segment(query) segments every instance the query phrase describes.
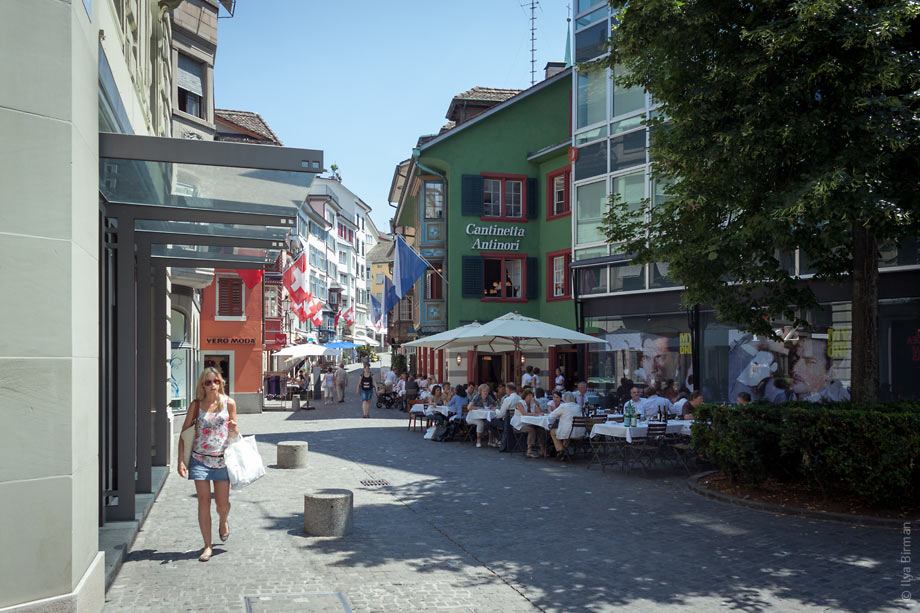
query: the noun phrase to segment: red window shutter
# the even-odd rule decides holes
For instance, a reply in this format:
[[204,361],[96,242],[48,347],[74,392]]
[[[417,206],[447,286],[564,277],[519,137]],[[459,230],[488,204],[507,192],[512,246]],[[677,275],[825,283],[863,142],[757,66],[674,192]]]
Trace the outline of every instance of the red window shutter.
[[443,356],[444,350],[437,350],[437,363],[438,381],[444,381],[444,361]]
[[238,278],[227,278],[218,278],[217,298],[218,302],[218,315],[223,316],[239,316],[243,315],[243,309],[242,280]]

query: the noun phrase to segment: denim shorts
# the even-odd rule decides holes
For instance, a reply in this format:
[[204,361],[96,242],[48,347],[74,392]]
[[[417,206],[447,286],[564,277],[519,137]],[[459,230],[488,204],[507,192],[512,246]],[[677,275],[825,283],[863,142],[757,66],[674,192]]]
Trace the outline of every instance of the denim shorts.
[[368,390],[362,389],[361,391],[360,389],[361,400],[364,401],[370,401],[372,397],[373,393],[373,390]]
[[220,468],[210,468],[192,456],[188,468],[188,480],[199,480],[220,481],[229,482],[229,477],[228,472],[226,467]]

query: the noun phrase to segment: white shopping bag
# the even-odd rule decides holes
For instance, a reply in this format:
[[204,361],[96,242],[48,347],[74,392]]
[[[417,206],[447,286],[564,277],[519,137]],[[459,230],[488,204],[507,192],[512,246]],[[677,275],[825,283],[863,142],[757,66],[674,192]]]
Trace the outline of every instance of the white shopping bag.
[[436,426],[432,426],[427,429],[427,430],[424,436],[424,439],[431,440],[433,439],[436,431]]
[[231,488],[238,489],[245,487],[263,476],[265,472],[261,457],[257,449],[255,436],[236,437],[225,450],[224,457],[230,480]]

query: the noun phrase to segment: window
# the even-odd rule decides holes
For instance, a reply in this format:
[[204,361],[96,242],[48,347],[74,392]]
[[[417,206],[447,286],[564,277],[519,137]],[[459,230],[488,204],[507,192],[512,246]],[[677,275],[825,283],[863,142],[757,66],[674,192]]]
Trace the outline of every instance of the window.
[[567,250],[551,252],[546,254],[547,285],[547,301],[567,299],[571,297],[571,276],[569,268],[571,260],[571,252]]
[[525,195],[524,190],[524,181],[526,177],[514,175],[507,176],[493,175],[483,175],[483,198],[482,217],[487,218],[509,220],[524,220],[523,204]]
[[313,222],[309,222],[309,227],[310,233],[321,240],[325,242],[328,237],[328,232],[317,224]]
[[350,287],[349,286],[349,279],[347,274],[340,274],[339,277],[340,284],[344,288]]
[[554,219],[566,215],[570,213],[570,199],[569,195],[570,173],[569,167],[565,167],[556,171],[547,174],[547,220]]
[[522,273],[523,257],[514,256],[497,258],[483,257],[483,296],[486,298],[508,300],[525,300]]
[[606,69],[598,69],[589,71],[578,71],[577,76],[576,103],[576,129],[580,129],[608,119],[607,112],[606,99],[608,78]]
[[244,314],[244,306],[243,285],[242,280],[238,277],[219,277],[217,280],[217,317],[242,317]]
[[[616,117],[645,109],[646,103],[645,93],[641,88],[635,87],[626,88],[619,85],[614,82],[613,89],[613,102],[612,117]],[[613,74],[618,77],[623,75],[623,69],[617,66]]]
[[377,273],[375,276],[376,283],[379,284],[383,284],[384,282],[384,273]]
[[182,54],[178,54],[178,61],[177,79],[178,101],[179,110],[199,118],[204,118],[202,106],[204,73],[204,64]]
[[578,271],[579,295],[585,295],[603,293],[607,292],[607,266],[596,266],[594,267],[583,268]]
[[606,192],[605,181],[579,186],[576,191],[576,244],[585,244],[604,240],[604,236],[598,228],[602,220],[602,215],[606,210],[606,202],[607,196]]
[[428,300],[438,300],[443,299],[443,280],[441,276],[443,269],[441,262],[432,262],[433,268],[428,268],[425,273],[425,298]]
[[354,231],[343,224],[339,223],[337,227],[338,237],[350,243],[354,243]]
[[606,19],[575,34],[575,62],[580,63],[594,58],[606,53],[606,47],[611,31],[608,23]]
[[425,182],[424,186],[425,202],[425,219],[439,219],[443,218],[444,203],[443,184],[439,182]]
[[408,295],[399,301],[399,319],[402,321],[411,321],[413,308],[411,295]]
[[608,172],[607,161],[607,151],[608,147],[606,142],[603,141],[588,145],[578,148],[578,156],[575,163],[574,172],[576,181],[606,174]]
[[345,265],[347,260],[347,255],[345,251],[339,251],[338,256],[338,260],[340,265]]

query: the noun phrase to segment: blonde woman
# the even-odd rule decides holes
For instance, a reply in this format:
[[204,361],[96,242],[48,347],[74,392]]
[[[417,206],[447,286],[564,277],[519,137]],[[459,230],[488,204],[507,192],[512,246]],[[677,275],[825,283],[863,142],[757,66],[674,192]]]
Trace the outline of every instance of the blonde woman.
[[200,562],[207,562],[212,556],[211,502],[211,482],[213,481],[214,497],[219,517],[219,535],[223,543],[230,537],[228,518],[230,508],[229,496],[230,486],[228,473],[224,459],[224,452],[230,439],[239,435],[236,421],[237,410],[235,401],[225,394],[225,383],[219,371],[211,366],[203,370],[196,385],[196,398],[190,405],[182,430],[194,424],[196,429],[188,468],[183,462],[184,444],[180,436],[178,474],[195,482],[198,505],[198,522],[204,542],[204,549],[199,558]]

